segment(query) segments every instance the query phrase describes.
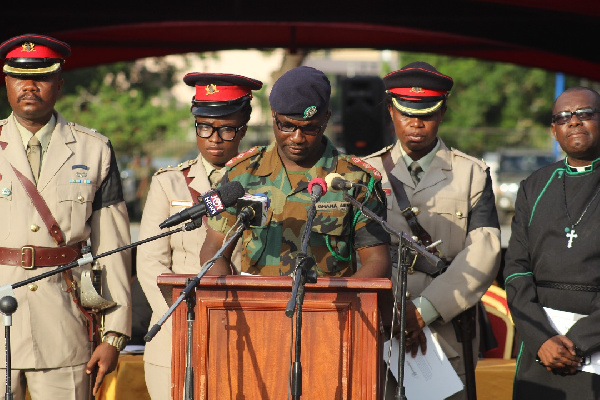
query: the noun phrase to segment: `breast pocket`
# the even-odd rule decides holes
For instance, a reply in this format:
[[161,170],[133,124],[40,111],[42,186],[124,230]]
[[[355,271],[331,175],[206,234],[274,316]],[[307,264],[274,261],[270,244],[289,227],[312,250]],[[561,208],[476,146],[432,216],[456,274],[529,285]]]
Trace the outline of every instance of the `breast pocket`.
[[0,230],[0,238],[7,238],[10,233],[11,220],[12,208],[12,182],[4,180],[0,182],[0,226],[4,228]]
[[353,216],[348,209],[332,209],[327,211],[322,210],[318,211],[313,221],[310,239],[310,249],[318,263],[327,257],[333,251],[343,258],[348,258],[352,250],[352,245],[350,242],[350,235]]
[[433,240],[441,239],[445,242],[441,245],[448,250],[456,246],[462,248],[464,244],[468,219],[468,204],[467,200],[447,198],[436,199],[435,206],[431,208],[431,212],[438,215],[436,227],[436,232],[438,237],[432,237]]
[[[277,225],[270,226],[273,212],[270,208],[267,214],[267,221],[265,225],[257,226],[252,226],[251,229],[244,230],[242,238],[242,256],[248,258],[250,266],[256,266],[263,256],[269,258],[269,256],[279,258],[281,250],[281,245],[282,241],[281,232]],[[280,232],[279,237],[272,232],[276,230]],[[265,260],[259,264],[263,265],[269,260]]]
[[92,211],[92,204],[95,194],[95,185],[82,183],[57,184],[57,197],[59,205],[58,213],[55,217],[64,232],[71,231],[71,237],[82,235],[86,221],[90,218]]

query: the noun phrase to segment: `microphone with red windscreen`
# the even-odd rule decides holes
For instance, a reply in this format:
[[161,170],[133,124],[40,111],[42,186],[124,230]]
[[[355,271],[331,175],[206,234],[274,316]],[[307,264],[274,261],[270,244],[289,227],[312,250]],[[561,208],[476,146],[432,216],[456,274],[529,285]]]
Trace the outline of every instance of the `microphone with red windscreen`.
[[316,203],[327,191],[327,184],[324,179],[320,178],[313,178],[308,185],[308,191],[310,192],[313,203]]

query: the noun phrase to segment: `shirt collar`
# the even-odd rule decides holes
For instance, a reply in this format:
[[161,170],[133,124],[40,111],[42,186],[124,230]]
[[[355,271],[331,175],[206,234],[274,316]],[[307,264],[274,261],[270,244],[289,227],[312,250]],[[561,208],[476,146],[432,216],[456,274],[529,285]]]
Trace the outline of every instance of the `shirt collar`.
[[222,179],[224,170],[217,168],[209,162],[203,157],[200,157],[207,176],[211,185],[211,187],[215,187]]
[[[423,171],[426,172],[435,158],[436,154],[441,147],[441,140],[437,139],[436,144],[432,150],[427,154],[421,158],[422,159],[417,160]],[[398,141],[395,147],[399,147],[400,155],[408,168],[414,160],[406,153],[402,146],[400,142]]]
[[[276,141],[273,141],[266,149],[262,160],[255,173],[254,174],[258,176],[268,176],[274,174],[278,174],[282,167],[284,168],[278,153]],[[330,140],[325,136],[322,137],[325,144],[325,149],[320,159],[315,164],[315,165],[307,170],[307,176],[313,177],[317,176],[316,174],[317,168],[323,168],[327,173],[335,170],[337,157],[332,157],[337,150]]]
[[[40,142],[42,149],[44,153],[46,152],[50,142],[52,134],[56,125],[57,120],[53,113],[50,119],[47,124],[42,127],[35,135]],[[27,145],[29,141],[34,134],[20,124],[13,114],[12,118],[13,118],[22,139],[24,148],[27,149]]]

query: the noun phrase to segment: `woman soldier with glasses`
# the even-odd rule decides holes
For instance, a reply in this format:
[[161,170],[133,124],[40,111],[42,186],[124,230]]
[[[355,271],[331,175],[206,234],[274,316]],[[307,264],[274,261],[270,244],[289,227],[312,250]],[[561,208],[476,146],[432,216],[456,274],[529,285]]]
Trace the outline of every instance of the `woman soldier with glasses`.
[[[221,179],[225,163],[238,154],[239,145],[246,132],[251,113],[252,90],[260,90],[263,82],[242,76],[227,74],[189,73],[183,79],[186,84],[197,89],[192,100],[191,112],[194,116],[199,154],[197,158],[174,167],[159,170],[153,178],[141,222],[139,240],[160,234],[159,224],[167,218],[198,202],[198,196],[217,186]],[[168,311],[168,307],[156,283],[157,276],[163,273],[196,274],[201,268],[199,254],[206,235],[206,224],[197,230],[181,232],[141,245],[137,254],[137,270],[140,283],[153,310],[151,326]],[[146,384],[152,399],[169,399],[171,394],[171,324],[164,324],[161,330],[146,346],[144,357]],[[235,249],[233,258],[239,258],[239,249]]]

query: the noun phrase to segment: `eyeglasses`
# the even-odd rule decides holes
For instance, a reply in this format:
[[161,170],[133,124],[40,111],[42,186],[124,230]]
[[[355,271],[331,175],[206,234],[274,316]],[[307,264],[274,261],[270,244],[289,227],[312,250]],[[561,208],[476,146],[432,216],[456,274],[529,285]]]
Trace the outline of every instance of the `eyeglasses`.
[[273,117],[279,130],[285,133],[292,133],[299,129],[304,135],[311,136],[315,136],[319,134],[327,123],[326,120],[322,125],[318,127],[308,126],[298,126],[288,123],[289,122],[283,123],[277,119],[277,114],[274,114]]
[[235,127],[225,126],[215,127],[211,125],[203,123],[195,122],[196,132],[197,136],[201,138],[207,139],[211,137],[216,130],[219,137],[224,141],[233,141],[238,131],[242,129],[246,126],[245,124],[240,127]]
[[600,112],[600,109],[590,108],[584,108],[574,111],[565,111],[552,115],[552,121],[554,124],[561,125],[565,124],[571,121],[573,115],[576,115],[580,121],[584,121],[591,120],[594,114]]

